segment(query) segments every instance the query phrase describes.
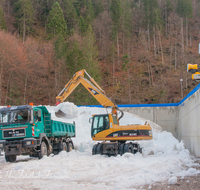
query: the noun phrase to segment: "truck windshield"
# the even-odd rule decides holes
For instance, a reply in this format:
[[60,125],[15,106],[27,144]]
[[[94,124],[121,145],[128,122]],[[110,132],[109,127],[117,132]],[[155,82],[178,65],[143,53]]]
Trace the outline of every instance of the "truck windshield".
[[27,109],[24,109],[20,110],[16,110],[5,112],[1,112],[0,115],[0,123],[19,123],[24,122],[22,123],[29,122],[30,122],[31,118],[31,110]]

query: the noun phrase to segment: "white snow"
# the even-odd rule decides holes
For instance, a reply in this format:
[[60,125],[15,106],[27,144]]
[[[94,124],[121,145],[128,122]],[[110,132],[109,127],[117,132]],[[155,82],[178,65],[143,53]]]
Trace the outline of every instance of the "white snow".
[[177,184],[177,178],[178,177],[174,176],[170,178],[169,177],[168,183],[169,185],[173,185]]
[[[16,189],[27,188],[31,189],[35,188],[42,189],[120,189],[137,189],[144,185],[149,185],[149,188],[155,182],[167,180],[169,184],[176,184],[178,176],[182,177],[190,175],[195,175],[200,172],[200,171],[193,168],[195,166],[194,159],[190,154],[188,150],[184,148],[184,143],[175,139],[171,133],[165,131],[161,131],[161,127],[150,121],[147,122],[153,127],[153,140],[149,141],[137,141],[143,149],[143,153],[132,154],[128,153],[114,157],[110,157],[98,155],[92,156],[92,147],[96,142],[91,141],[91,135],[89,119],[93,114],[101,114],[110,112],[110,109],[82,107],[77,108],[73,103],[65,103],[64,105],[60,105],[60,107],[65,113],[69,113],[66,118],[57,118],[55,115],[55,111],[57,111],[59,107],[47,106],[54,119],[71,123],[75,120],[76,126],[76,138],[72,139],[75,145],[75,150],[68,153],[62,152],[58,155],[51,155],[40,160],[26,156],[19,156],[17,163],[6,163],[3,157],[0,157],[0,175],[1,187],[9,189]],[[129,113],[125,113],[125,116],[121,119],[120,124],[143,124],[147,121],[135,115]]]

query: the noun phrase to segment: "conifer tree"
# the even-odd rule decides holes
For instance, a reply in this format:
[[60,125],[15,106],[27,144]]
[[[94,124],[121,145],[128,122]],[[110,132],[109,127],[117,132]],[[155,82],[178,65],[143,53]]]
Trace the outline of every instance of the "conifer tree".
[[67,25],[68,32],[69,34],[70,30],[75,28],[78,22],[78,18],[77,13],[75,9],[73,4],[73,0],[63,0],[63,11],[64,17],[66,21]]
[[23,34],[23,44],[25,40],[25,38],[26,33],[29,33],[32,27],[32,25],[34,21],[34,10],[32,4],[33,3],[29,0],[20,0],[14,4],[14,10],[16,14],[16,21],[18,24],[19,32]]
[[[91,25],[89,25],[89,26],[83,41],[83,45],[81,47],[77,41],[75,41],[70,49],[68,45],[66,60],[66,63],[68,68],[70,72],[70,76],[74,76],[72,75],[79,70],[85,69],[94,79],[99,85],[100,81],[99,63],[97,59],[98,51],[95,45],[95,43],[93,31]],[[77,105],[79,105],[98,104],[98,103],[92,96],[88,95],[89,92],[81,85],[79,85],[79,86],[68,100],[68,101],[72,101]]]
[[161,19],[161,14],[159,6],[157,0],[143,0],[145,16],[145,22],[147,26],[148,24],[150,28],[152,28],[156,26],[158,27],[163,24],[162,17]]
[[111,11],[111,17],[113,21],[113,39],[116,39],[117,41],[117,47],[118,61],[118,65],[119,63],[119,47],[118,32],[120,28],[120,24],[121,10],[120,1],[118,0],[112,0],[111,3],[110,9]]
[[117,31],[118,32],[120,24],[121,10],[120,1],[118,0],[112,0],[111,3],[111,8],[110,6],[112,20],[113,20],[114,25],[113,27],[114,33],[115,35]]
[[95,80],[99,82],[99,64],[97,59],[98,53],[97,47],[95,45],[95,40],[93,30],[91,25],[89,25],[88,30],[86,36],[84,40],[84,44],[83,48],[84,52],[84,56],[86,60],[85,64],[85,68],[87,68],[88,72],[90,72],[95,79]]
[[67,28],[63,13],[63,12],[58,2],[55,2],[53,6],[52,5],[52,9],[49,14],[48,22],[47,26],[49,34],[49,35],[51,38],[56,36],[60,34],[64,36],[64,37],[66,36]]
[[104,11],[104,8],[102,4],[101,0],[98,1],[94,0],[93,5],[94,3],[94,14],[95,18],[99,15]]
[[4,16],[3,8],[1,6],[0,8],[0,29],[2,30],[6,30],[7,28]]
[[178,0],[177,3],[177,13],[180,15],[178,16],[190,18],[192,17],[193,10],[192,8],[192,4],[191,0]]
[[79,8],[83,8],[84,6],[84,9],[81,14],[80,16],[79,25],[81,33],[81,34],[85,33],[88,29],[89,26],[93,20],[95,16],[94,13],[94,8],[91,2],[91,0],[86,1],[88,2],[84,1],[81,2],[82,7]]

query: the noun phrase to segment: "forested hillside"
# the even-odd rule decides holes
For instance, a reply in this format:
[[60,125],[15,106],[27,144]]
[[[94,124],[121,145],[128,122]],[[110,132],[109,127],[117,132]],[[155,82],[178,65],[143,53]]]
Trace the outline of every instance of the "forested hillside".
[[[55,104],[55,98],[76,71],[84,69],[92,76],[115,102],[119,104],[162,103],[169,103],[178,102],[182,99],[180,79],[183,79],[183,97],[198,84],[191,80],[191,76],[186,70],[187,63],[199,63],[198,45],[200,41],[200,0],[57,0],[0,0],[0,99],[1,105],[11,105],[26,104],[32,102],[36,104]],[[78,87],[68,100],[78,104],[98,104],[83,87]]]

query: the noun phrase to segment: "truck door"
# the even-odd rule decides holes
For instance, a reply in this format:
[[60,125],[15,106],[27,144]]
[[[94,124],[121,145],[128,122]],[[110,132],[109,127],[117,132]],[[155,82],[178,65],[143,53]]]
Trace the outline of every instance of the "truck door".
[[34,125],[35,123],[34,127],[34,131],[35,135],[33,135],[38,137],[39,135],[39,133],[43,133],[44,131],[43,119],[42,114],[42,110],[37,108],[33,108],[33,115]]

